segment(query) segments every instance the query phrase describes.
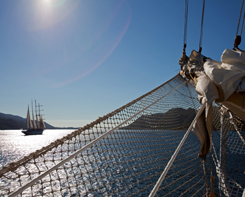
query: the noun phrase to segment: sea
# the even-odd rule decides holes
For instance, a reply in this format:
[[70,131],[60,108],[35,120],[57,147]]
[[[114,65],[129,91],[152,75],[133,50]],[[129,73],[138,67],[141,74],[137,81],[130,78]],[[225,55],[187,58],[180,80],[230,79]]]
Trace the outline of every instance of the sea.
[[[119,144],[121,144],[121,151],[123,150],[123,154],[127,154],[125,158],[124,157],[120,158],[120,154],[116,157],[105,152],[101,153],[100,157],[103,157],[106,165],[105,169],[98,170],[102,173],[100,183],[108,182],[114,178],[118,186],[114,185],[115,183],[112,182],[112,188],[109,188],[110,192],[112,192],[118,188],[125,187],[125,185],[129,184],[127,179],[123,179],[119,184],[118,180],[122,179],[123,176],[129,176],[130,181],[132,182],[130,188],[121,191],[122,196],[128,196],[123,194],[124,192],[137,193],[141,190],[142,197],[145,192],[150,192],[150,188],[145,186],[151,185],[157,181],[157,178],[154,174],[158,172],[155,172],[152,174],[146,169],[154,167],[152,165],[158,166],[163,159],[166,162],[164,158],[155,158],[156,162],[152,164],[152,162],[148,161],[148,152],[154,151],[159,152],[159,145],[161,148],[161,141],[157,142],[156,147],[149,144],[141,144],[138,140],[137,143],[140,147],[138,151],[143,153],[139,155],[135,153],[133,158],[132,154],[128,149],[124,149],[125,144],[120,141]],[[56,140],[61,138],[74,131],[75,130],[68,130],[62,129],[52,130],[46,129],[42,135],[32,135],[26,136],[19,130],[0,130],[0,169],[12,162],[16,161],[43,147],[48,145]],[[95,173],[86,174],[87,171],[85,170],[86,166],[89,167],[89,163],[84,166],[84,174],[79,179],[79,181],[86,180],[92,177],[97,173],[98,169],[96,171],[96,165],[101,168],[102,164],[98,162],[95,166]],[[108,138],[105,144],[100,148],[118,149],[117,145],[112,142],[115,139]],[[133,144],[132,142],[142,135],[141,133],[135,133],[129,138],[125,138],[124,140],[128,145]],[[113,162],[119,162],[120,164],[115,166],[117,170],[116,174],[112,174],[109,172],[115,170],[109,166],[113,164]],[[86,186],[89,188],[91,196],[100,196],[96,191],[92,191],[92,185]],[[128,175],[129,171],[121,171],[122,169],[131,170],[135,173],[138,172],[134,177]],[[147,138],[152,137],[152,134],[146,131],[143,135]],[[145,165],[142,166],[134,163],[137,161],[145,162]],[[63,196],[70,196],[70,193],[64,190]],[[138,183],[141,178],[146,179],[144,183]],[[155,138],[159,138],[159,134],[157,131],[155,134]],[[161,170],[159,166],[155,169],[160,173],[162,169]],[[81,190],[85,192],[83,196],[86,196],[86,191],[83,187]],[[105,158],[109,158],[109,156],[112,156],[111,162]],[[106,144],[111,144],[111,147],[105,147]],[[119,160],[123,160],[126,158],[129,160],[124,162]],[[153,177],[148,181],[148,176]],[[125,167],[125,165],[129,165],[131,167]],[[100,192],[105,192],[102,188]],[[28,194],[24,194],[24,196],[28,196]],[[183,135],[184,131],[180,133]],[[73,194],[76,196],[76,193]],[[92,149],[89,151],[93,151]],[[39,192],[39,188],[37,191]]]
[[[85,181],[87,189],[82,186],[78,188],[84,193],[84,197],[88,188],[91,196],[98,196],[107,191],[114,193],[119,187],[119,196],[127,196],[133,194],[143,196],[147,196],[158,179],[158,176],[163,170],[162,162],[167,163],[167,158],[171,157],[173,150],[179,143],[172,131],[163,131],[166,135],[164,139],[160,136],[162,131],[152,133],[149,131],[141,132],[143,133],[132,132],[131,137],[127,137],[121,141],[119,139],[123,133],[122,129],[118,134],[117,138],[109,138],[105,140],[101,148],[103,149],[120,150],[113,153],[103,152],[99,153],[102,155],[94,155],[102,158],[103,162],[105,162],[105,168],[99,168],[103,166],[100,162],[94,165],[95,172],[85,170],[91,167],[89,162],[84,164],[83,170],[84,174],[75,181]],[[34,135],[26,136],[19,130],[0,130],[0,169],[12,162],[16,161],[43,147],[48,145],[56,140],[61,138],[74,131],[62,129],[52,130],[47,129],[43,133],[43,135]],[[169,147],[169,149],[164,150],[164,141],[168,143],[171,142],[173,147]],[[99,190],[92,190],[92,185],[96,188],[106,183],[106,187]],[[134,147],[138,147],[137,151],[141,153],[139,154],[128,148],[132,145]],[[71,196],[70,192],[64,190],[63,196]],[[144,138],[149,139],[147,142],[136,140],[142,138],[142,134]],[[151,138],[158,139],[153,146],[150,140]],[[168,188],[161,191],[164,192],[169,192],[169,190],[173,190],[176,188]],[[101,177],[98,184],[93,177]],[[183,136],[186,131],[180,131],[178,135]],[[188,170],[184,170],[183,175],[177,174],[184,177]],[[42,191],[40,188],[34,191],[42,193]],[[87,184],[91,178],[93,184]],[[153,157],[148,154],[155,152]],[[112,180],[112,186],[107,184]],[[171,175],[175,173],[175,171],[170,171]],[[175,181],[175,178],[166,181]],[[117,144],[113,143],[115,139],[118,143]],[[112,154],[118,154],[117,158]],[[181,164],[175,163],[175,167]],[[78,195],[74,190],[74,196]],[[29,195],[24,193],[23,196],[27,196]],[[139,165],[139,160],[143,164]],[[110,166],[115,164],[115,168]],[[85,154],[85,160],[88,158]],[[93,149],[88,150],[93,152]],[[197,180],[194,178],[193,182]],[[187,143],[186,146],[190,147]],[[123,177],[129,177],[126,179]],[[122,147],[117,147],[119,145]],[[180,193],[183,189],[182,187]]]
[[27,136],[22,133],[21,130],[0,130],[0,169],[12,162],[13,162],[17,161],[25,156],[27,156],[31,153],[48,145],[56,140],[61,138],[74,131],[75,130],[69,129],[45,129],[42,135],[27,135]]
[[[17,161],[22,158],[39,149],[48,145],[56,140],[61,138],[75,131],[71,129],[46,129],[42,135],[32,135],[26,136],[19,130],[0,130],[0,169],[6,166],[10,163]],[[129,149],[125,149],[121,143],[121,147],[124,151],[123,153],[127,155],[129,160],[124,162],[119,160],[123,158],[113,156],[114,161],[105,160],[106,163],[110,162],[114,162],[115,158],[122,165],[126,164],[130,166],[126,169],[132,169],[136,172],[145,172],[143,173],[136,173],[134,177],[131,177],[131,179],[138,177],[138,180],[133,180],[131,181],[137,183],[137,188],[133,187],[131,188],[130,193],[135,190],[136,191],[141,191],[141,197],[152,189],[146,186],[152,185],[159,179],[154,175],[161,173],[163,169],[158,166],[166,159],[162,157],[170,158],[172,154],[168,149],[164,151],[162,155],[155,158],[154,162],[148,160],[149,155],[148,154],[151,148],[154,153],[162,151],[161,146],[162,143],[160,139],[155,146],[149,146],[143,142],[136,141],[140,149],[138,150],[141,154],[133,154],[135,155],[133,159],[130,159],[130,154],[126,151]],[[144,137],[150,140],[153,135],[155,138],[159,138],[161,131],[160,133],[156,132],[153,133],[145,132]],[[187,139],[187,143],[183,146],[185,150],[193,143],[194,134],[190,133],[190,137]],[[169,173],[174,175],[178,170],[175,173],[175,167],[181,166],[182,160],[176,161]],[[178,172],[177,176],[184,177],[193,170],[191,168],[182,172]],[[132,138],[124,139],[127,144],[135,144],[130,142],[137,136],[143,134],[139,133],[134,133],[135,136],[132,136]],[[123,171],[119,173],[113,174],[119,180],[123,175],[128,176],[127,171]],[[194,180],[192,175],[188,178],[193,180],[188,183],[190,184],[194,184],[199,180],[198,175]],[[193,153],[189,151],[188,150],[188,154],[194,155],[190,157],[196,158],[198,153],[192,154],[200,148],[197,148]],[[166,180],[166,185],[170,181],[177,181],[177,177],[174,177],[170,180]],[[131,161],[139,161],[145,164],[143,166],[134,163]],[[241,160],[239,162],[232,157],[228,155],[227,157],[232,159],[236,163],[241,163]],[[180,187],[180,191],[175,191],[180,193],[186,190],[185,186],[181,188]],[[170,190],[174,190],[177,188],[168,188],[161,191],[164,192]],[[204,178],[200,183],[200,184],[197,188],[201,188],[204,183]],[[190,190],[191,194],[197,192],[195,187]],[[100,156],[111,158],[105,152]],[[88,174],[84,174],[82,178],[87,178],[92,176]],[[205,192],[205,187],[203,187],[199,194]],[[181,131],[179,135],[184,136],[185,131]],[[112,146],[113,143],[107,142],[111,145],[110,149],[117,148]],[[116,165],[119,169],[124,169],[123,166]],[[186,152],[185,154],[180,154],[180,158],[185,157]],[[64,194],[63,196],[70,196],[69,192]],[[140,179],[145,179],[145,182],[139,182]],[[113,170],[109,166],[107,166],[107,170]],[[109,174],[107,182],[111,178],[113,178]],[[177,141],[173,147],[176,147],[179,142]],[[245,153],[240,153],[237,158],[241,158],[241,154]],[[154,168],[154,172],[149,171],[152,168]],[[117,188],[119,186],[114,186],[112,190]],[[171,132],[169,130],[169,136],[171,136]],[[220,140],[217,138],[217,144]],[[210,169],[210,166],[207,166],[207,169]],[[200,165],[200,169],[202,169],[202,165]],[[234,174],[233,170],[230,174]],[[152,177],[148,181],[148,177]],[[90,196],[97,196],[95,194]],[[121,180],[124,181],[126,182],[128,180]],[[139,158],[135,158],[138,155]],[[85,188],[84,190],[85,194],[86,192]],[[184,195],[188,197],[188,194]],[[217,185],[214,186],[217,188]],[[175,140],[171,138],[169,139]],[[89,151],[93,151],[92,149]],[[182,181],[181,179],[178,181]],[[107,139],[112,140],[114,139]],[[143,176],[141,175],[146,174]],[[209,174],[208,179],[209,181]]]

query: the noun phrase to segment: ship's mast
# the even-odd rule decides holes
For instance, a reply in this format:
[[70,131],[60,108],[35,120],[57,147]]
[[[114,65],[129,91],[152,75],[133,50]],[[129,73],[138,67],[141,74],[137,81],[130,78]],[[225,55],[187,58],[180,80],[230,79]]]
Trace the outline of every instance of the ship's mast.
[[39,121],[37,111],[36,99],[35,101],[35,109],[36,117],[36,121],[37,129],[41,128],[39,126]]
[[41,113],[39,112],[43,110],[40,110],[40,107],[43,106],[38,103],[38,107],[39,115],[40,118]]
[[31,101],[32,105],[32,113],[33,125],[33,129],[36,129],[35,117],[33,111],[33,100]]
[[27,119],[27,129],[32,129],[32,124],[29,111],[29,106],[28,104],[27,116],[26,121]]
[[39,114],[38,115],[40,119],[41,115],[45,115],[44,114],[40,114],[42,113],[40,112],[44,110],[40,109],[43,105],[40,105],[38,102],[38,110]]
[[45,126],[42,115],[44,114],[41,114],[41,111],[44,111],[39,108],[43,106],[44,105],[40,105],[38,102],[39,119],[41,121],[39,123],[40,129],[44,129],[45,127]]

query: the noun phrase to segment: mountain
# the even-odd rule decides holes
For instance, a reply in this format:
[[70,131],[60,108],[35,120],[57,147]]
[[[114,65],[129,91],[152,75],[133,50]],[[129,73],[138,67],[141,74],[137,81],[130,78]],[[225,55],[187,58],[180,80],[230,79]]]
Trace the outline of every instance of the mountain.
[[195,110],[192,108],[185,109],[181,108],[173,108],[164,113],[157,113],[149,115],[143,115],[136,120],[132,123],[124,128],[125,129],[135,129],[156,130],[184,130],[188,129],[196,114]]
[[[19,116],[8,114],[0,113],[0,130],[18,129],[22,129],[20,128],[26,129],[26,119]],[[51,125],[45,122],[45,125],[47,129],[53,129],[56,128]]]
[[[132,123],[127,126],[122,128],[123,129],[130,129],[161,130],[177,130],[175,129],[183,130],[187,130],[190,125],[196,114],[195,110],[192,108],[185,109],[181,108],[173,108],[164,113],[157,113],[149,115],[143,115],[136,120]],[[0,113],[0,130],[16,129],[20,129],[21,128],[26,129],[26,119],[19,116],[18,116],[7,114]],[[45,121],[45,125],[47,129],[56,129],[59,127],[53,127],[52,125],[48,124]],[[63,128],[58,128],[61,129]],[[76,128],[71,128],[74,129]]]

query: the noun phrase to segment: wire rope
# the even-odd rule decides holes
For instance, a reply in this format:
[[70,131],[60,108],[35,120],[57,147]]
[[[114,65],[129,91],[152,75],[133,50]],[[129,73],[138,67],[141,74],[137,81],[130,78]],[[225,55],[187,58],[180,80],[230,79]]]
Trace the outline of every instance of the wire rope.
[[242,25],[241,29],[240,36],[242,36],[243,26],[244,24],[245,12],[244,12]]
[[189,0],[185,0],[185,10],[184,25],[184,37],[183,42],[184,50],[186,48],[187,38],[187,31],[188,17],[188,4]]
[[239,30],[241,16],[243,8],[244,0],[242,2],[240,13],[237,27],[236,36],[236,38]]
[[243,8],[244,0],[242,2],[239,18],[237,28],[236,34],[234,42],[234,46],[233,49],[235,50],[239,49],[238,46],[241,42],[241,36],[243,27],[244,19],[245,15],[244,15],[241,29],[241,33],[239,36],[238,34],[240,23],[242,12]]
[[205,4],[205,0],[203,0],[202,14],[201,25],[200,35],[199,48],[199,52],[203,51],[202,50],[202,46],[203,32],[203,26],[204,16]]

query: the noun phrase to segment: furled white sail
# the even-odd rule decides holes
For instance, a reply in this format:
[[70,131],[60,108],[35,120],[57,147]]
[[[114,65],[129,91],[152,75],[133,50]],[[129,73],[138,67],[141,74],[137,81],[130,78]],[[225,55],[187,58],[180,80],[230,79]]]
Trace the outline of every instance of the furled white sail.
[[32,116],[33,124],[33,129],[36,129],[36,126],[34,114],[32,113],[33,118]]
[[41,114],[40,117],[40,127],[41,129],[45,129],[45,125]]
[[33,127],[30,116],[29,109],[29,105],[28,107],[27,116],[26,121],[27,119],[27,129],[32,129]]

